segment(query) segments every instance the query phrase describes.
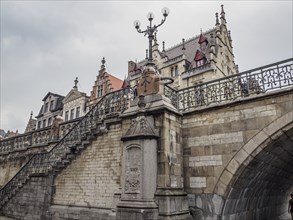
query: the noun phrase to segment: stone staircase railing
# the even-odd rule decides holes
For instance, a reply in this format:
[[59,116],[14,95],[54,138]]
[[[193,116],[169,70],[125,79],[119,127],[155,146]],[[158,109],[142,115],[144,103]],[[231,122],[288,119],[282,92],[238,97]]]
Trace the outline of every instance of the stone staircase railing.
[[13,195],[17,193],[20,188],[29,180],[30,176],[48,175],[50,173],[54,173],[58,172],[71,162],[71,160],[87,146],[91,143],[97,133],[106,131],[106,127],[103,123],[103,118],[108,115],[116,115],[122,112],[128,108],[130,89],[127,88],[109,93],[102,98],[68,133],[47,153],[39,154],[34,155],[20,170],[0,191],[0,211]]
[[237,99],[253,95],[256,95],[279,89],[293,86],[293,57],[279,62],[264,66],[254,69],[237,74],[236,74],[193,86],[177,90],[167,85],[164,88],[164,95],[169,98],[174,106],[181,112],[186,112],[195,110],[201,107],[208,106],[212,104],[220,104],[229,101],[233,101]]

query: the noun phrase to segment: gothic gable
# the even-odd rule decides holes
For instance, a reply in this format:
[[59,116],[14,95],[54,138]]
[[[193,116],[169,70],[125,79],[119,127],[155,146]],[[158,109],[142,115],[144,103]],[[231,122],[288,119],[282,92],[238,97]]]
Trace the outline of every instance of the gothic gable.
[[198,61],[203,59],[206,58],[205,56],[201,51],[197,50],[194,58],[195,61]]

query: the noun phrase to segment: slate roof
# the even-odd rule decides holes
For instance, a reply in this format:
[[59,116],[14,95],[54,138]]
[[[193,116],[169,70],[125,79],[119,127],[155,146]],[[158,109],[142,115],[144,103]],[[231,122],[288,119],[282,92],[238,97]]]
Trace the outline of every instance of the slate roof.
[[[185,54],[185,58],[191,63],[194,63],[195,53],[196,55],[197,50],[200,50],[200,45],[199,41],[205,42],[205,39],[208,43],[206,51],[204,52],[206,56],[207,60],[209,58],[208,54],[209,50],[209,45],[212,43],[211,34],[213,34],[214,39],[216,35],[216,27],[214,27],[214,28],[202,33],[202,34],[196,36],[185,41],[184,45],[185,47],[185,51],[182,50],[183,46],[183,43],[178,44],[165,50],[165,52],[161,52],[159,53],[163,55],[161,56],[167,56],[169,61],[170,60],[171,60],[182,55]],[[148,60],[142,60],[137,64],[141,67],[145,65],[147,61]]]

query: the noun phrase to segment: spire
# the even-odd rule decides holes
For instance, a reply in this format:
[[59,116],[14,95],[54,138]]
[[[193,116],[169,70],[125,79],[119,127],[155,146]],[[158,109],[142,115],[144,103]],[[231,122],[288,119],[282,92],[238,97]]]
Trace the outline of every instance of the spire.
[[221,22],[222,24],[226,23],[225,14],[224,9],[224,5],[221,5],[221,18],[220,16]]
[[37,120],[35,119],[33,119],[33,111],[31,111],[30,117],[28,121],[27,125],[24,132],[25,133],[32,131],[36,129],[36,124]]
[[163,41],[162,44],[163,45],[162,52],[165,52],[165,41]]
[[202,30],[201,28],[201,32],[198,43],[201,44],[204,42],[207,42],[207,38],[202,34]]
[[214,13],[216,14],[216,26],[220,24],[219,22],[218,13]]
[[77,90],[78,89],[77,85],[79,81],[78,82],[78,77],[76,77],[76,79],[74,81],[74,85],[73,89]]

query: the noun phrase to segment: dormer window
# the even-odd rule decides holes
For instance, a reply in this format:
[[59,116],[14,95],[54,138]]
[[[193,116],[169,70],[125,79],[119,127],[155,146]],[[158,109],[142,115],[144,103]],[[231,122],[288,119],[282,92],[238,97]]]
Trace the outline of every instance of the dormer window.
[[196,67],[198,67],[202,66],[206,63],[206,59],[202,59],[197,61],[196,62]]
[[197,51],[195,55],[194,61],[196,62],[196,67],[199,67],[204,65],[207,61],[206,56],[205,58],[205,54],[198,50]]
[[44,113],[46,113],[48,110],[48,104],[50,103],[45,103]]
[[54,100],[51,100],[50,103],[50,111],[52,111],[54,106]]

